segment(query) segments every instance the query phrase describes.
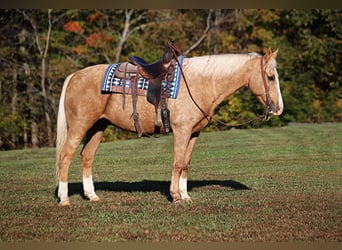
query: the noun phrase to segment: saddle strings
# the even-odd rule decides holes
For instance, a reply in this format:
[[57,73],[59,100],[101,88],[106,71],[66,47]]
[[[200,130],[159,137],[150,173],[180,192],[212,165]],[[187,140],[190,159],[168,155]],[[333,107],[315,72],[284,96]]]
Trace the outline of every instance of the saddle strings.
[[212,117],[203,110],[195,100],[191,92],[187,81],[181,65],[179,62],[177,54],[182,54],[179,49],[172,44],[169,40],[168,45],[169,49],[170,48],[177,63],[178,64],[183,78],[188,92],[191,99],[195,105],[209,122],[212,120],[217,122],[218,123],[227,127],[238,127],[242,126],[261,120],[268,120],[269,118],[268,112],[270,106],[269,101],[269,95],[264,71],[263,70],[263,58],[261,58],[261,70],[262,78],[266,93],[266,113],[255,117],[244,122],[238,124],[226,123],[217,119],[213,117]]

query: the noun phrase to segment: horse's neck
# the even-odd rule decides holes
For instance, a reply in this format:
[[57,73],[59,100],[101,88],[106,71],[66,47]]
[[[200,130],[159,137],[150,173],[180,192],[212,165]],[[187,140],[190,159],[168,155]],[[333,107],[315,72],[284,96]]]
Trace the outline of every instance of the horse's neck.
[[202,71],[196,74],[200,74],[202,78],[197,84],[203,85],[202,94],[205,92],[207,102],[206,107],[207,111],[212,114],[217,106],[229,96],[248,83],[251,67],[247,67],[251,63],[251,57],[244,55],[218,55],[214,56],[206,56],[198,58],[190,63],[194,72],[197,69]]
[[213,83],[215,84],[213,87],[214,92],[211,109],[214,109],[222,102],[227,98],[233,94],[239,89],[246,85],[248,81],[248,78],[246,74],[241,74],[241,72],[238,74],[234,74],[221,79],[220,81]]

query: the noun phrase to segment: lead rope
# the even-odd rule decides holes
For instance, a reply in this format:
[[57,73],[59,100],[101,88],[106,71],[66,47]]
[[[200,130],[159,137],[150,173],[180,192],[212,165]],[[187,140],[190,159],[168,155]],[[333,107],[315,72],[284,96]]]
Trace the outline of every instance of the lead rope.
[[192,95],[188,84],[184,73],[181,65],[179,62],[178,57],[176,53],[181,54],[180,50],[173,45],[172,42],[168,42],[168,45],[171,50],[176,61],[179,66],[180,70],[186,86],[188,92],[191,99],[195,105],[201,112],[206,119],[207,119],[209,123],[211,120],[218,122],[218,123],[227,127],[238,127],[246,125],[250,123],[255,122],[261,120],[268,120],[269,116],[268,115],[268,110],[270,105],[269,102],[269,97],[268,90],[264,73],[263,68],[263,59],[261,56],[261,70],[262,78],[264,85],[266,93],[266,114],[263,114],[258,116],[254,118],[238,124],[225,123],[207,114],[198,104],[195,100]]

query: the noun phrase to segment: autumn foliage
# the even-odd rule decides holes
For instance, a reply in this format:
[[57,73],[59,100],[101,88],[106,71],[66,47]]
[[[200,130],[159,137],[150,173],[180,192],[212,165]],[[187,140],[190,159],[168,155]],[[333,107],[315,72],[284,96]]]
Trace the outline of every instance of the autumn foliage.
[[86,44],[90,47],[99,48],[105,49],[107,47],[108,41],[109,43],[112,39],[113,38],[109,35],[100,31],[99,32],[93,33],[88,36],[86,40]]
[[79,22],[75,21],[70,21],[66,23],[65,22],[64,27],[63,25],[65,31],[81,34],[85,33],[84,32],[84,30]]
[[[68,75],[82,68],[96,64],[126,62],[130,55],[137,55],[152,63],[160,58],[167,40],[173,39],[179,49],[189,57],[212,54],[250,52],[264,53],[267,48],[278,49],[277,67],[285,108],[283,115],[251,126],[282,126],[292,122],[342,122],[342,107],[341,44],[342,30],[341,21],[342,11],[337,9],[213,9],[181,10],[177,9],[149,10],[112,9],[78,10],[0,9],[0,20],[0,150],[24,147],[34,147],[50,145],[54,138],[59,99],[63,82]],[[216,118],[227,123],[231,123],[248,120],[263,112],[263,107],[249,91],[243,89],[220,104],[216,111]],[[118,129],[112,129],[109,138],[123,138],[127,135]],[[227,128],[213,121],[206,130],[223,130]]]

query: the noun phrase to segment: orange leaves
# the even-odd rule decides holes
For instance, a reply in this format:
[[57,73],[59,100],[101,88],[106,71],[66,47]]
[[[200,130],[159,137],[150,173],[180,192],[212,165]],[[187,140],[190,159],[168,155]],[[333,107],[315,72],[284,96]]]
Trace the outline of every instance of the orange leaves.
[[79,22],[75,21],[70,21],[63,25],[64,29],[65,30],[69,32],[72,32],[80,34],[83,34],[84,32],[84,30]]
[[[103,49],[107,47],[108,42],[112,41],[112,39],[111,35],[105,32],[101,31],[95,31],[95,32],[86,37],[86,41],[85,42],[88,47],[97,48]],[[64,26],[64,30],[70,32],[78,34],[83,35],[85,31],[81,25],[78,21],[70,21],[66,23],[65,22]],[[73,52],[78,55],[79,55],[84,53],[84,49],[79,47],[73,47]],[[95,16],[95,14],[89,17],[88,20],[92,22],[97,19],[101,18],[101,14],[97,12]]]
[[98,31],[98,32],[90,34],[87,38],[86,40],[86,44],[90,47],[99,48],[106,48],[108,43],[108,42],[112,41],[112,37],[108,34],[104,33],[100,31]]
[[97,13],[91,14],[86,18],[91,22],[93,22],[97,20],[104,19],[105,17],[103,16],[105,15],[99,12],[95,12]]
[[84,46],[76,46],[78,47],[73,47],[72,50],[73,53],[79,56],[86,53],[87,49],[86,51],[86,47],[85,49]]

